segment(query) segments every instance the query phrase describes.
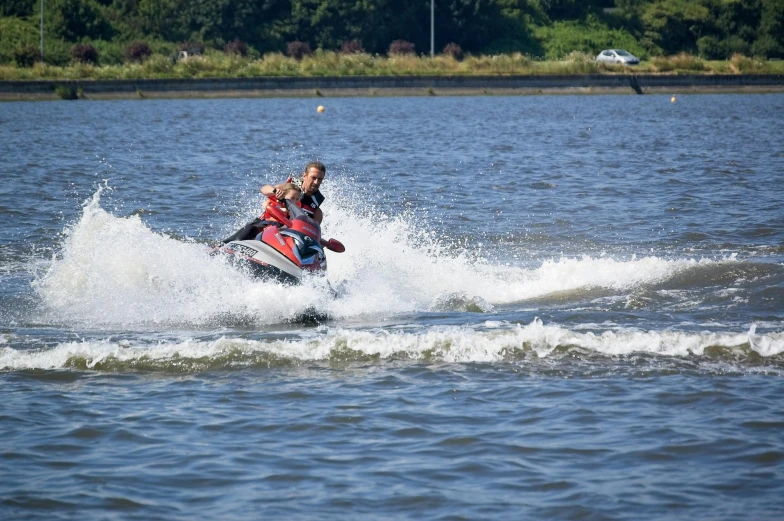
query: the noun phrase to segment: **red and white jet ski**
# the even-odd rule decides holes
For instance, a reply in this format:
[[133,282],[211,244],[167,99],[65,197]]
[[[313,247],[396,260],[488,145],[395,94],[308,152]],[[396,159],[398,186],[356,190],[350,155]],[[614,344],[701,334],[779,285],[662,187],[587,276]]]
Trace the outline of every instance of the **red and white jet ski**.
[[346,250],[343,244],[334,239],[325,240],[321,238],[321,231],[319,223],[310,217],[292,201],[287,200],[282,203],[271,197],[265,212],[262,216],[231,236],[224,245],[214,250],[230,256],[235,263],[248,269],[257,277],[276,281],[287,284],[298,284],[306,273],[326,273],[327,263],[324,248],[340,253]]

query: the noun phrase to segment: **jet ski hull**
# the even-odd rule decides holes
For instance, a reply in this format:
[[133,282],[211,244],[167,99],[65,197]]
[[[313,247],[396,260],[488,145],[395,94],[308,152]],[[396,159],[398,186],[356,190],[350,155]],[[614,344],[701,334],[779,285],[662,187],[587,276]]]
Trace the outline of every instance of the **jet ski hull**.
[[303,269],[297,266],[282,254],[263,242],[255,240],[244,240],[240,241],[231,241],[218,250],[229,257],[234,264],[246,270],[253,276],[261,279],[270,280],[285,284],[300,284],[303,273]]

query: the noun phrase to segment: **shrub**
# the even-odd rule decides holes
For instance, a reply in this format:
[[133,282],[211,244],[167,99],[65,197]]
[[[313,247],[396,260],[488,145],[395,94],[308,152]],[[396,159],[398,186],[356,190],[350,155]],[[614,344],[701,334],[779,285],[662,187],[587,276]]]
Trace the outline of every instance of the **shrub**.
[[301,60],[303,57],[312,55],[312,51],[310,47],[309,43],[300,41],[292,41],[287,44],[287,50],[286,54],[290,57],[294,58],[297,60]]
[[752,47],[752,55],[763,58],[775,58],[779,59],[784,58],[784,45],[781,45],[778,41],[768,34],[764,34],[755,41]]
[[682,53],[677,55],[668,57],[657,57],[652,60],[653,64],[660,72],[683,71],[701,71],[705,70],[705,63],[700,59],[686,53]]
[[61,40],[53,39],[45,41],[45,46],[43,60],[47,65],[66,66],[71,62],[71,45],[68,43]]
[[55,87],[55,92],[61,99],[68,100],[73,100],[78,99],[78,92],[76,88],[72,86],[64,86],[60,85]]
[[765,72],[766,67],[762,61],[753,59],[741,54],[735,53],[731,59],[731,68],[740,73],[758,73]]
[[746,55],[750,54],[752,47],[748,43],[738,36],[734,35],[728,37],[725,41],[726,50],[727,50],[725,57],[727,56],[731,56],[735,54],[739,54]]
[[74,60],[83,63],[97,64],[99,60],[98,52],[94,46],[90,44],[76,44],[71,49],[71,55]]
[[187,41],[186,41],[179,44],[178,50],[187,52],[190,56],[197,55],[203,55],[205,49],[203,44]]
[[227,55],[236,55],[244,57],[248,56],[248,45],[245,43],[238,39],[234,39],[234,40],[226,44],[224,48],[224,53]]
[[361,54],[365,53],[365,51],[360,40],[355,39],[343,41],[340,53],[345,54]]
[[41,61],[40,49],[31,45],[24,46],[15,48],[13,52],[13,58],[18,67],[32,67],[35,62]]
[[388,55],[411,55],[415,54],[415,44],[404,40],[394,40],[390,45],[388,51]]
[[96,49],[100,58],[100,65],[104,66],[109,65],[121,65],[126,62],[126,58],[125,53],[126,49],[126,45],[118,42],[101,40],[95,40],[90,42]]
[[131,43],[127,48],[125,54],[128,61],[133,62],[143,63],[145,59],[149,58],[152,54],[152,50],[146,42],[137,42],[139,41]]
[[726,48],[719,39],[714,36],[709,35],[699,38],[696,43],[699,55],[706,59],[713,60],[721,60],[726,58]]
[[4,17],[0,16],[0,63],[13,63],[15,60],[15,51],[17,48],[21,49],[28,46],[35,46],[38,41],[38,34],[37,27],[28,21],[12,17]]
[[575,63],[595,63],[596,61],[595,56],[588,53],[577,51],[572,51],[563,58],[564,61]]
[[462,60],[463,56],[463,52],[460,46],[456,43],[452,42],[447,44],[444,48],[442,52],[443,55],[451,57],[458,61]]
[[154,77],[164,75],[168,75],[172,72],[174,65],[172,61],[160,55],[153,55],[152,57],[144,62],[142,67],[143,75]]

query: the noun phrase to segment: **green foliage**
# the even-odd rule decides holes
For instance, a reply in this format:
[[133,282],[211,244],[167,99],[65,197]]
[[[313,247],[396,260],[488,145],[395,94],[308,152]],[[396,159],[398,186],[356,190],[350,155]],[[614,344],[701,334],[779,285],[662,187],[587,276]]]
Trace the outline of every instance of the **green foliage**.
[[44,61],[46,64],[58,66],[67,66],[71,61],[71,50],[72,44],[58,39],[47,38],[45,42],[44,53]]
[[37,28],[31,23],[16,17],[8,17],[6,18],[0,18],[0,63],[14,63],[16,50],[37,46],[39,42],[39,34]]
[[762,35],[752,46],[752,54],[757,57],[784,59],[784,44],[779,41],[771,35]]
[[758,39],[752,46],[752,51],[755,56],[774,58],[784,58],[784,0],[761,0],[761,11],[760,24],[758,32]]
[[152,57],[144,61],[144,62],[140,69],[142,74],[140,77],[162,77],[169,76],[174,66],[173,62],[165,57],[160,55],[153,55]]
[[631,11],[638,15],[643,29],[643,34],[640,38],[641,42],[649,41],[661,48],[665,54],[675,54],[679,52],[698,52],[703,58],[716,59],[725,59],[736,53],[753,54],[773,58],[784,43],[784,0],[655,0],[638,3]]
[[13,52],[14,61],[18,67],[32,67],[37,62],[41,61],[40,48],[35,46],[24,46],[15,48]]
[[643,7],[641,19],[646,29],[644,34],[668,55],[675,54],[680,51],[694,52],[696,48],[696,41],[710,18],[710,11],[700,1],[686,0],[661,0],[648,3]]
[[89,42],[95,47],[100,58],[100,63],[103,65],[120,65],[126,61],[125,50],[125,45],[120,42],[99,40]]
[[606,3],[599,0],[540,0],[539,2],[544,10],[548,17],[554,20],[567,19],[577,19],[585,17],[590,14],[598,12]]
[[159,35],[164,38],[172,38],[171,22],[177,10],[177,2],[170,0],[139,0],[138,7],[138,12],[144,32],[147,34]]
[[[125,55],[126,46],[135,41],[147,41],[153,53],[169,57],[177,51],[177,42],[198,42],[211,52],[220,50],[242,58],[286,52],[288,42],[301,42],[317,52],[338,50],[349,41],[344,52],[359,56],[385,54],[394,40],[410,41],[421,54],[430,50],[430,3],[425,0],[205,0],[46,0],[44,61],[51,66],[69,63],[71,45],[81,43],[95,45],[103,65],[118,66],[134,58]],[[765,58],[784,58],[784,0],[451,0],[435,2],[435,46],[441,50],[449,42],[468,55],[520,54],[558,60],[575,52],[594,56],[600,49],[621,47],[643,58],[684,53],[706,59],[727,59],[735,54]],[[1,0],[0,5],[0,64],[30,63],[30,48],[39,46],[38,21],[40,0]],[[367,63],[361,60],[334,65],[350,69],[365,70]],[[566,60],[573,67],[588,67],[585,63]],[[283,74],[289,66],[281,63],[275,74]],[[618,7],[611,15],[603,12],[602,7]],[[422,73],[418,65],[412,69]]]
[[622,48],[641,58],[647,58],[648,53],[637,41],[631,33],[620,29],[612,29],[595,18],[591,17],[585,22],[570,21],[564,22],[555,22],[550,26],[537,29],[535,33],[537,37],[543,44],[545,59],[560,59],[575,51],[595,55],[604,49],[613,48]]
[[[492,42],[496,41],[496,47],[504,41],[511,52],[524,52],[531,51],[530,30],[523,13],[527,13],[530,9],[525,1],[502,1],[470,0],[456,1],[436,3],[436,19],[437,35],[436,49],[450,42],[456,43],[464,52],[479,53]],[[429,49],[429,29],[426,25],[424,41],[412,39],[419,49]],[[424,21],[428,21],[429,17],[425,15]]]
[[61,99],[68,100],[74,100],[79,98],[78,93],[76,88],[72,86],[64,86],[60,85],[55,87],[55,92]]
[[0,3],[0,17],[27,17],[36,12],[39,4],[38,0],[3,0]]
[[707,67],[704,61],[697,57],[686,53],[682,53],[678,55],[667,57],[657,57],[652,60],[654,67],[661,72],[688,72],[688,73],[705,71]]
[[[467,55],[462,62],[447,56],[396,56],[392,58],[362,54],[345,55],[337,52],[319,50],[299,61],[279,53],[269,53],[258,59],[229,56],[214,50],[203,56],[176,63],[159,53],[141,63],[95,66],[87,64],[72,63],[66,67],[36,64],[31,68],[0,66],[0,80],[48,79],[61,80],[169,78],[227,78],[269,76],[290,76],[307,77],[334,76],[467,75],[522,75],[583,74],[607,72],[629,73],[629,69],[622,66],[596,64],[593,54],[573,53],[558,61],[545,61],[533,60],[520,53],[491,56],[485,55]],[[733,61],[704,61],[689,54],[667,58],[658,57],[633,69],[638,72],[697,73],[730,73],[747,72],[784,74],[784,61],[763,61],[740,56],[733,57]]]
[[94,0],[49,0],[45,1],[46,33],[69,42],[78,42],[84,39],[111,39],[113,35],[113,29],[100,7]]
[[734,54],[731,59],[731,65],[734,71],[741,73],[763,73],[768,72],[768,67],[764,62],[739,54]]
[[710,35],[699,38],[696,43],[699,55],[707,59],[716,60],[725,59],[727,52],[726,47],[720,39],[715,36]]
[[488,36],[480,45],[468,46],[466,42],[459,38],[454,39],[455,43],[459,44],[464,51],[468,52],[494,55],[510,53],[521,53],[533,56],[541,56],[545,53],[540,42],[534,37],[533,33],[536,27],[549,23],[547,16],[537,1],[523,2],[515,0],[496,0],[496,4],[499,10],[497,14],[489,19],[493,22],[487,28]]

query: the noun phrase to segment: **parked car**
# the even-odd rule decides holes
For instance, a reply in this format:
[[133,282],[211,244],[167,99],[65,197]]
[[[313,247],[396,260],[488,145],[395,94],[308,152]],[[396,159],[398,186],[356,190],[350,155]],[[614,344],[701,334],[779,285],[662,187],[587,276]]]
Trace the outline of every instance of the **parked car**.
[[602,63],[609,63],[627,65],[635,65],[640,63],[640,60],[629,52],[622,49],[607,49],[609,50],[604,50],[596,57],[596,61]]

